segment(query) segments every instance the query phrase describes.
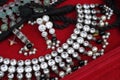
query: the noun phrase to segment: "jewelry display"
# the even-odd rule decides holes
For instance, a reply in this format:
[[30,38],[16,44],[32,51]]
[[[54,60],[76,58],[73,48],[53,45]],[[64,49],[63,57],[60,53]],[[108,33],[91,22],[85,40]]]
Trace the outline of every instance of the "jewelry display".
[[[100,56],[104,54],[104,51],[106,47],[108,44],[107,39],[109,38],[110,34],[110,33],[104,31],[100,31],[100,30],[96,28],[107,26],[108,24],[106,20],[111,18],[113,11],[112,9],[104,5],[94,4],[88,4],[80,5],[82,4],[77,4],[76,6],[77,16],[77,20],[76,25],[73,31],[73,32],[68,39],[64,43],[49,54],[44,55],[46,56],[41,56],[38,58],[33,58],[31,61],[30,59],[22,60],[11,59],[0,57],[0,78],[4,77],[5,74],[8,73],[8,80],[10,80],[14,79],[15,76],[17,76],[18,80],[22,80],[25,76],[26,80],[32,80],[32,77],[35,76],[36,78],[36,80],[58,80],[78,69],[85,65],[87,65],[88,61],[89,60],[83,60],[80,55],[86,55],[95,59]],[[52,22],[49,21],[49,16],[51,15],[43,15],[43,17],[48,17],[46,18],[40,18],[38,17],[36,21],[39,25],[39,29],[41,32],[46,31],[47,28],[52,28],[53,26]],[[22,40],[22,42],[26,44],[26,46],[28,49],[32,47],[32,44],[29,45],[29,43],[31,43],[19,30],[14,28],[13,31],[13,33],[17,34],[17,37]],[[92,41],[98,44],[95,45],[94,45],[90,42]],[[98,46],[96,45],[102,45],[102,48],[98,48]],[[47,36],[46,33],[41,36],[45,37]],[[51,74],[55,74],[57,76],[52,76]],[[97,14],[101,14],[101,16],[97,16]],[[50,33],[52,32],[53,33],[55,31],[49,31]],[[48,26],[47,27],[47,22],[50,25]],[[42,24],[42,28],[41,26]]]

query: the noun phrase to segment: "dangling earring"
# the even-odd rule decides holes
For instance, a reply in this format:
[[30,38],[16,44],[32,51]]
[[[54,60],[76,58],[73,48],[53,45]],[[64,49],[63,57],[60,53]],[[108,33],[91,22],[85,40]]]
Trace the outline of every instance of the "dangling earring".
[[25,45],[24,47],[20,49],[19,54],[22,54],[22,52],[25,56],[35,54],[37,50],[37,49],[33,47],[35,45],[31,43],[24,34],[17,29],[14,29],[13,32]]
[[[43,18],[38,18],[36,21],[39,26],[38,29],[41,33],[41,35],[46,41],[46,42],[48,49],[52,48],[50,49],[55,49],[55,47],[59,47],[60,42],[61,41],[57,40],[55,32],[55,29],[53,28],[53,24],[50,20],[49,22],[50,17],[46,15],[44,15]],[[52,35],[52,39],[49,39],[48,37],[48,33],[49,31],[49,35],[50,33]],[[47,33],[47,29],[48,31]]]

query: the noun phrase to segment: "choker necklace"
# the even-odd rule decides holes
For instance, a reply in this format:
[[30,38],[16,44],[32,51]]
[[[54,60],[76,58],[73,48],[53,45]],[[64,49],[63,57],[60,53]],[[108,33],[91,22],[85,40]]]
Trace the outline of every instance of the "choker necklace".
[[[18,79],[18,80],[22,80],[24,76],[25,78],[26,76],[26,80],[32,80],[32,77],[35,76],[36,78],[36,80],[58,80],[68,74],[69,74],[85,65],[87,65],[88,60],[82,60],[79,54],[87,55],[95,59],[100,56],[104,54],[104,50],[108,44],[107,39],[109,38],[110,34],[110,33],[102,31],[99,31],[95,26],[104,27],[104,25],[107,25],[105,20],[110,18],[112,15],[113,14],[111,9],[108,7],[104,5],[93,4],[87,5],[89,4],[82,5],[78,4],[76,5],[76,9],[78,16],[76,26],[71,35],[70,38],[68,38],[66,42],[62,44],[62,46],[53,51],[49,54],[44,55],[46,56],[41,56],[38,58],[33,58],[32,60],[28,59],[24,61],[22,60],[20,60],[16,61],[15,59],[11,59],[0,57],[0,64],[1,62],[0,69],[0,78],[4,77],[7,71],[8,73],[8,80],[13,80],[16,75]],[[91,41],[92,41],[102,46],[102,48],[101,49],[91,43]],[[102,16],[99,17],[95,15],[97,14],[101,14]],[[76,65],[74,62],[74,61],[78,63]],[[55,74],[56,76],[51,75],[51,74]],[[94,21],[94,25],[93,23]],[[102,12],[104,13],[101,13]]]

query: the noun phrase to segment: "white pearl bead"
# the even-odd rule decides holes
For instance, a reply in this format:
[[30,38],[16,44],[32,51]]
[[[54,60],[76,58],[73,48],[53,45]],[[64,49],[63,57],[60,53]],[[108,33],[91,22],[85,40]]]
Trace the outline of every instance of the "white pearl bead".
[[48,22],[49,20],[49,16],[48,15],[44,15],[43,17],[43,21]]
[[50,34],[54,34],[55,33],[55,29],[53,28],[52,27],[49,31]]
[[93,52],[91,51],[89,51],[87,52],[88,56],[92,56],[93,54]]
[[43,23],[43,19],[42,18],[38,18],[36,21],[38,25],[39,23],[39,25]]
[[41,33],[42,32],[46,30],[46,26],[44,25],[39,25],[38,29]]
[[97,47],[93,47],[92,50],[92,51],[97,52],[98,48]]
[[52,43],[52,41],[51,40],[47,40],[46,42],[48,45]]
[[46,23],[46,25],[47,29],[51,29],[53,27],[53,23],[49,21],[49,22]]
[[106,20],[106,16],[101,16],[101,18],[104,22]]
[[41,37],[45,37],[49,34],[48,33],[44,31],[44,33],[43,31],[41,35],[43,36]]

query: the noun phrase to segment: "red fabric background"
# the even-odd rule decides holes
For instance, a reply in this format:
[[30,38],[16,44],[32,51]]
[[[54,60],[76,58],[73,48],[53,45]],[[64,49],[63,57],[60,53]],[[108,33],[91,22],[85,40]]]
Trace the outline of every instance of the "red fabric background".
[[[120,80],[120,47],[120,30],[118,30],[117,28],[115,29],[110,30],[111,34],[110,38],[109,39],[109,43],[110,43],[106,50],[106,51],[105,55],[101,57],[96,60],[92,61],[86,66],[67,76],[62,80]],[[6,58],[10,58],[10,59],[14,58],[18,60],[21,59],[31,59],[37,57],[42,56],[51,52],[48,50],[46,50],[46,47],[44,39],[41,37],[40,33],[37,29],[37,25],[33,26],[26,24],[25,24],[23,29],[22,30],[22,31],[30,40],[32,42],[36,45],[35,46],[38,50],[36,55],[29,56],[25,57],[26,56],[20,55],[18,53],[19,49],[24,46],[17,38],[16,42],[17,40],[17,45],[9,46],[9,44],[8,39],[11,39],[14,37],[12,36],[10,37],[6,40],[4,42],[0,42],[0,56],[2,56]],[[63,30],[56,30],[56,33],[58,38],[62,43],[65,42],[68,37],[70,37],[70,35],[73,31],[74,25],[70,25],[69,27]],[[102,3],[102,0],[65,0],[67,1],[60,5],[62,6],[63,5],[72,4],[74,5],[78,3],[84,4],[97,3]],[[75,16],[75,13],[71,13],[70,16]],[[111,22],[113,20],[112,18]],[[6,80],[8,79],[3,79]],[[9,0],[11,1],[13,0]],[[117,48],[118,46],[119,48]]]

